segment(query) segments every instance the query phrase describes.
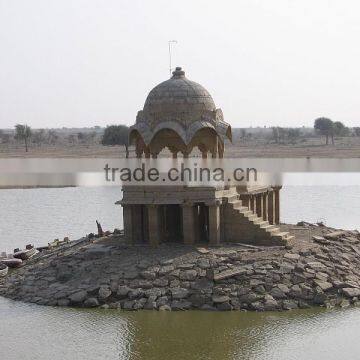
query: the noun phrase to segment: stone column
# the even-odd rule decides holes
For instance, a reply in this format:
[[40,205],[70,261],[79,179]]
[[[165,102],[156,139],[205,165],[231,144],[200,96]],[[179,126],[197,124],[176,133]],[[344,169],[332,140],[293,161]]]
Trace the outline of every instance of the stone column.
[[263,211],[262,210],[263,205],[262,202],[262,194],[256,194],[255,199],[256,197],[256,212],[257,216],[261,218],[262,216]]
[[242,202],[242,205],[248,207],[250,211],[250,196],[248,195],[241,197],[240,198]]
[[262,197],[263,203],[263,208],[262,206],[263,212],[263,220],[268,220],[268,193],[264,193]]
[[277,187],[275,188],[274,188],[275,206],[275,214],[274,221],[276,225],[280,224],[280,189],[281,188]]
[[212,245],[220,245],[220,239],[221,235],[220,228],[220,208],[219,204],[212,204],[208,206],[209,210],[209,243]]
[[133,224],[132,213],[132,205],[124,204],[123,207],[123,215],[124,233],[126,241],[130,244],[134,243],[133,233],[133,229],[132,222]]
[[250,209],[255,215],[256,211],[256,205],[255,196],[253,195],[249,195],[250,197]]
[[268,195],[268,219],[269,223],[273,225],[274,223],[274,192],[272,191],[270,191]]
[[152,246],[158,246],[160,242],[160,228],[159,209],[157,205],[148,205],[148,218],[149,238],[149,244]]
[[141,220],[142,212],[141,205],[132,205],[132,227],[133,239],[133,243],[139,243],[143,242],[143,231],[142,227],[143,225]]
[[182,210],[183,232],[183,240],[184,244],[193,245],[196,241],[196,228],[195,209],[193,205],[193,204],[186,203],[182,205]]

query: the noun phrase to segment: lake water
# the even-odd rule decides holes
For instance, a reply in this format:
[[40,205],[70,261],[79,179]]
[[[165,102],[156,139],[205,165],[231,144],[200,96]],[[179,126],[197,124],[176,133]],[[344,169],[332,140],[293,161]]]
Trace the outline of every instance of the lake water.
[[[360,328],[360,309],[328,311],[317,309],[279,313],[245,313],[241,312],[221,313],[197,312],[166,313],[143,311],[134,313],[124,312],[51,308],[15,302],[0,297],[0,359],[9,360],[22,359],[26,360],[121,359],[239,359],[243,360],[262,359],[290,360],[295,359],[360,359],[360,346],[358,339]],[[64,188],[60,189],[0,190],[0,250],[11,250],[15,247],[22,247],[25,243],[45,244],[53,239],[68,236],[75,238],[96,230],[95,219],[99,220],[105,229],[122,228],[121,208],[113,203],[122,197],[119,188],[104,188]],[[331,226],[349,229],[360,228],[360,186],[328,186],[284,186],[281,194],[282,221],[294,223],[300,220],[314,222],[320,220]]]

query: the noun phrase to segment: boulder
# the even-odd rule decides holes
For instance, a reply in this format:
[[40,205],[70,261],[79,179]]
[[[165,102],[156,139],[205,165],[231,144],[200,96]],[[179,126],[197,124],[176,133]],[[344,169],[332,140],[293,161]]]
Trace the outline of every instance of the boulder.
[[357,297],[359,297],[360,295],[360,288],[342,288],[342,291],[344,295],[350,298]]
[[183,263],[185,264],[181,264],[177,266],[179,269],[186,270],[192,269],[195,265],[192,263]]
[[189,294],[189,290],[182,288],[174,288],[172,289],[171,290],[171,294],[173,299],[177,300],[187,298]]
[[99,303],[97,299],[98,298],[92,297],[89,298],[84,301],[84,306],[87,307],[95,307],[99,306]]
[[123,305],[123,309],[126,310],[133,310],[133,308],[135,301],[131,300],[127,301],[125,301]]
[[218,310],[225,311],[230,311],[234,308],[233,307],[229,302],[224,302],[222,303],[218,303],[216,306]]
[[144,291],[142,289],[138,288],[136,289],[130,290],[128,294],[127,295],[130,300],[132,300],[140,298],[144,295]]
[[166,274],[169,273],[175,269],[174,266],[170,265],[166,265],[166,266],[161,267],[159,271],[159,275],[161,276]]
[[291,260],[296,261],[300,259],[300,255],[299,254],[291,253],[286,253],[284,256],[285,259],[287,259]]
[[187,270],[180,272],[179,276],[181,280],[192,281],[196,279],[197,275],[197,274],[196,270]]
[[286,294],[278,287],[275,287],[271,289],[270,294],[270,295],[274,297],[272,298],[279,299],[284,299],[286,298]]
[[111,296],[112,292],[109,286],[100,286],[98,293],[98,295],[100,300],[104,300]]
[[297,309],[298,307],[298,303],[296,301],[292,300],[284,300],[282,306],[283,309],[286,310],[290,310]]
[[314,283],[322,289],[320,290],[327,291],[333,288],[333,286],[330,282],[318,280],[317,278],[316,280],[315,278]]
[[320,305],[324,305],[327,300],[327,296],[323,293],[321,292],[319,292],[315,294],[313,300],[314,304]]
[[230,300],[229,296],[223,295],[213,295],[212,298],[213,303],[217,304],[227,302]]
[[208,259],[199,259],[197,262],[197,266],[198,266],[202,269],[206,269],[210,268],[210,263]]
[[274,311],[278,309],[279,307],[279,305],[277,301],[271,296],[272,297],[266,297],[265,299],[264,306],[264,310],[269,311]]
[[168,297],[166,296],[162,296],[158,298],[157,303],[157,307],[159,307],[159,308],[164,305],[168,305],[169,301]]
[[144,271],[140,273],[142,274],[141,275],[144,279],[149,280],[154,280],[156,277],[156,273],[151,271]]
[[250,308],[256,311],[264,311],[265,309],[265,308],[264,304],[259,301],[257,301],[252,303],[251,302]]
[[82,290],[81,290],[69,296],[69,299],[71,303],[76,304],[82,303],[86,298],[87,296],[87,292]]
[[154,280],[153,285],[157,287],[163,287],[168,286],[169,282],[169,280],[167,278],[163,277],[162,278],[158,278]]
[[118,288],[116,296],[121,299],[124,298],[126,298],[131,289],[127,286],[120,285]]
[[171,304],[171,310],[186,310],[190,309],[192,305],[189,301],[181,300],[173,300]]
[[252,292],[247,293],[249,294],[245,294],[239,297],[240,302],[243,303],[247,303],[249,304],[257,301],[262,298],[260,297],[254,293]]
[[64,299],[61,299],[57,300],[57,305],[62,307],[66,307],[70,305],[70,300],[68,299],[62,298]]
[[134,304],[133,305],[133,310],[138,310],[143,309],[144,306],[147,300],[146,298],[140,298],[142,299],[135,300]]

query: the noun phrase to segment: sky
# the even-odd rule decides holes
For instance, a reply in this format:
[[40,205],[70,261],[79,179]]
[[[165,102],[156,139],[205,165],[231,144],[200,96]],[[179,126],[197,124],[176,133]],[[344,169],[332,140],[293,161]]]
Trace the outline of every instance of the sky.
[[163,0],[63,0],[59,1],[39,0],[0,0],[0,128],[11,128],[17,123],[26,123],[35,128],[101,126],[120,123],[130,125],[135,122],[137,111],[141,110],[148,93],[155,85],[169,78],[168,40],[177,40],[173,47],[173,67],[182,65],[188,78],[201,84],[210,92],[217,106],[223,110],[225,120],[234,127],[263,126],[312,126],[315,118],[325,116],[350,126],[360,126],[360,23],[359,19],[360,3],[355,0],[206,0],[179,1]]

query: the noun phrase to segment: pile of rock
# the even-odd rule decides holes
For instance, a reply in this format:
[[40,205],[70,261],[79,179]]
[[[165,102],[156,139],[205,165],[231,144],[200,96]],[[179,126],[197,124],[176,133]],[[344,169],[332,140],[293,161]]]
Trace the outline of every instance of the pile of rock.
[[151,248],[144,246],[127,246],[117,233],[92,243],[84,242],[62,251],[39,254],[23,267],[14,271],[1,283],[0,294],[13,299],[53,306],[97,307],[130,310],[148,309],[171,310],[200,309],[205,310],[253,310],[257,311],[288,310],[308,307],[312,305],[347,307],[351,304],[360,305],[360,236],[358,232],[338,231],[321,226],[312,226],[312,239],[295,241],[291,250],[280,247],[251,247],[238,244],[206,249],[172,244]]

